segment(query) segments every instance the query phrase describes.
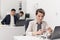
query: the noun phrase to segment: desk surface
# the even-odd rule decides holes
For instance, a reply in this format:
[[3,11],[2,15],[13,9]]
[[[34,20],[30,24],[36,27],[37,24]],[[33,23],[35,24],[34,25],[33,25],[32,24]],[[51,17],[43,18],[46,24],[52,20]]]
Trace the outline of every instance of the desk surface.
[[22,35],[25,33],[25,27],[23,26],[18,27],[14,26],[2,25],[0,27],[0,40],[13,40],[13,36],[17,36]]
[[40,38],[33,36],[14,36],[14,40],[49,40],[51,39],[46,39]]

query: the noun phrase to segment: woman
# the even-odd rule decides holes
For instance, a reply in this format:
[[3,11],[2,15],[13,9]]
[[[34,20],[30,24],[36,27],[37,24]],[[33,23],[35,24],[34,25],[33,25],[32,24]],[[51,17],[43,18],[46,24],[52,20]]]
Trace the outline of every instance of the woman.
[[33,36],[38,35],[42,35],[46,32],[48,31],[50,34],[52,31],[52,30],[44,20],[43,22],[43,19],[45,15],[45,13],[43,9],[37,9],[36,12],[36,19],[30,22],[26,32],[26,35],[32,35]]

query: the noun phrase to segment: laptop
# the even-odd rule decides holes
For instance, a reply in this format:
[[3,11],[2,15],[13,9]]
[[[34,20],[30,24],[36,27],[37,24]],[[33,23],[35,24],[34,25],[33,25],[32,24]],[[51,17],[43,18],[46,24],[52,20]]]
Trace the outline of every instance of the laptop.
[[20,19],[22,20],[18,20],[15,25],[18,26],[24,26],[25,24],[25,19]]
[[53,33],[52,34],[51,39],[60,39],[60,26],[56,26]]

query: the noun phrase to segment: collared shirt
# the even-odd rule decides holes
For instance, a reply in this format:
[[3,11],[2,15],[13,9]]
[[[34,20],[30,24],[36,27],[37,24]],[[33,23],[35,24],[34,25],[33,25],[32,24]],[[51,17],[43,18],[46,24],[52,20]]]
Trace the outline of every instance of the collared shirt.
[[19,18],[19,21],[21,19],[25,19],[23,15],[22,17]]
[[[37,26],[39,25],[35,24],[38,22],[35,20],[34,21],[30,21],[29,25],[26,32],[26,35],[32,35],[32,32],[36,32],[37,30]],[[42,29],[47,29],[49,27],[47,23],[44,21],[42,21],[41,28]]]
[[10,25],[14,25],[14,16],[10,15],[11,17]]

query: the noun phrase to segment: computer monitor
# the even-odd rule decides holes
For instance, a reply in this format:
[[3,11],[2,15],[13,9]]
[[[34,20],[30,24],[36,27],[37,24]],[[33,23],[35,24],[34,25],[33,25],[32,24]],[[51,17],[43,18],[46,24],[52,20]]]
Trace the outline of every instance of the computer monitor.
[[30,14],[28,13],[26,13],[25,16],[25,18],[30,18]]

